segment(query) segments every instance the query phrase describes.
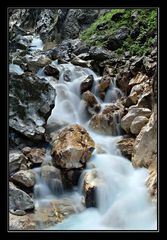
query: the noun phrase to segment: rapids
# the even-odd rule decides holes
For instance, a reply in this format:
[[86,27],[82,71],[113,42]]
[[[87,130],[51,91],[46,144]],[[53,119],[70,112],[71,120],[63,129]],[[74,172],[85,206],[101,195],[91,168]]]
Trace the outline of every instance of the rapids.
[[[66,124],[77,123],[86,128],[93,140],[103,148],[105,153],[98,154],[95,150],[91,159],[88,163],[86,168],[81,175],[78,186],[71,192],[65,193],[62,188],[62,194],[55,196],[51,193],[46,183],[41,180],[37,174],[38,181],[35,187],[36,191],[36,204],[56,198],[63,198],[68,196],[72,201],[74,205],[79,206],[76,210],[76,213],[63,220],[62,222],[51,227],[46,230],[157,230],[157,225],[156,206],[152,204],[145,183],[148,173],[146,168],[135,169],[132,165],[131,162],[122,156],[116,145],[117,141],[121,139],[119,128],[119,117],[115,120],[118,127],[118,136],[106,136],[98,134],[88,128],[89,118],[86,113],[84,103],[81,99],[80,90],[80,84],[89,74],[93,75],[94,79],[93,91],[96,95],[97,83],[100,78],[91,69],[79,67],[71,64],[62,64],[58,65],[56,61],[51,63],[56,65],[60,72],[59,80],[56,83],[48,77],[48,81],[55,87],[57,95],[55,101],[55,106],[47,123],[48,127],[56,128],[57,124],[61,126]],[[96,167],[100,183],[97,189],[97,208],[85,208],[82,204],[82,191],[84,174],[91,169],[91,163]],[[121,91],[117,88],[114,80],[112,86],[108,91],[104,103],[96,96],[97,100],[103,107],[111,102],[116,101],[118,97],[122,95]],[[37,73],[42,76],[46,75],[41,70]]]

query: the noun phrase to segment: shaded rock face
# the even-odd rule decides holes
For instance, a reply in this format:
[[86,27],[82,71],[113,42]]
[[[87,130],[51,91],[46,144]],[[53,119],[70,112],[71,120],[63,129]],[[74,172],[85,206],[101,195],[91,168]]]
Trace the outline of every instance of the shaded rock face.
[[48,118],[49,117],[54,106],[54,101],[56,94],[54,88],[44,79],[40,79],[34,76],[24,74],[24,75],[20,76],[16,76],[10,75],[9,82],[9,126],[22,134],[27,137],[33,140],[42,140],[45,132],[45,125]]
[[133,147],[135,139],[133,138],[128,137],[126,138],[125,138],[121,140],[117,143],[118,148],[119,148],[123,156],[129,159],[130,161],[131,159],[132,154],[133,150]]
[[69,9],[65,19],[61,27],[62,37],[64,39],[71,38],[73,39],[78,37],[81,30],[83,30],[91,24],[98,16],[98,10],[90,9]]
[[132,157],[132,162],[135,167],[141,167],[143,166],[148,167],[151,163],[152,162],[156,162],[157,160],[157,122],[156,122],[154,117],[154,113],[153,113],[150,118],[148,123],[144,126],[136,138],[134,145],[134,149]]
[[71,125],[65,128],[59,132],[53,141],[52,145],[52,149],[53,163],[56,166],[60,168],[67,169],[82,168],[90,158],[92,153],[95,148],[95,144],[93,140],[89,135],[85,129],[77,124],[75,125]]
[[81,83],[80,89],[82,95],[83,91],[84,92],[88,91],[86,90],[91,90],[92,87],[94,82],[94,79],[92,75],[88,76],[85,80],[84,79]]
[[67,169],[68,170],[64,169],[66,170],[61,170],[61,173],[63,185],[65,189],[70,189],[74,186],[77,186],[79,181],[80,176],[82,172],[82,170],[78,169],[69,170]]
[[13,183],[9,183],[9,210],[15,210],[13,211],[20,210],[26,210],[24,211],[32,210],[34,208],[34,204],[32,199],[28,194],[21,190],[16,187],[15,186]]

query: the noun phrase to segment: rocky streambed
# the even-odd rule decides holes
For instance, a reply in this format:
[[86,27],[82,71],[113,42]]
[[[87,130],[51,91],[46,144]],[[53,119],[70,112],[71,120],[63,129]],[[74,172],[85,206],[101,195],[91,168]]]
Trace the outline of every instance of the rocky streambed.
[[[36,230],[40,229],[53,230],[155,230],[157,226],[157,118],[157,48],[153,47],[149,55],[140,57],[131,55],[127,52],[120,56],[110,50],[95,46],[91,47],[78,38],[79,32],[83,30],[85,24],[89,25],[98,17],[99,11],[79,11],[76,19],[76,11],[62,11],[42,10],[39,15],[35,12],[17,10],[11,14],[9,23],[10,31],[9,82],[9,230]],[[59,26],[66,26],[69,17],[78,30],[72,40],[70,33],[63,34]],[[90,22],[85,21],[87,14],[91,15]],[[19,15],[22,14],[24,21],[19,22]],[[58,31],[59,40],[55,35],[55,27]],[[31,25],[28,16],[33,16]]]

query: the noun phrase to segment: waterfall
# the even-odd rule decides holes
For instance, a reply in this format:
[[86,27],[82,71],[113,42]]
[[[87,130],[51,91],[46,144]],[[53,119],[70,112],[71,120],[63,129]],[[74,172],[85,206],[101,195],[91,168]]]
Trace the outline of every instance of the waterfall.
[[[56,61],[51,64],[55,64],[60,73],[59,79],[54,85],[57,95],[55,101],[55,106],[47,123],[47,127],[54,129],[73,123],[77,123],[85,127],[96,144],[100,145],[104,151],[100,154],[95,150],[86,168],[80,176],[78,187],[68,194],[65,192],[58,197],[63,199],[64,195],[72,199],[74,206],[80,205],[74,214],[65,219],[60,223],[54,225],[46,229],[57,230],[156,230],[157,226],[156,207],[151,203],[147,189],[145,185],[145,180],[148,175],[148,171],[144,168],[138,169],[134,169],[130,161],[123,157],[115,144],[121,139],[119,126],[120,122],[120,117],[118,113],[114,118],[114,123],[117,127],[117,136],[106,136],[95,133],[89,127],[88,123],[89,119],[84,102],[81,100],[80,85],[83,80],[91,74],[94,78],[93,91],[103,108],[108,104],[117,100],[122,94],[120,90],[116,87],[115,80],[107,93],[103,104],[97,95],[97,85],[100,78],[91,69],[79,67],[71,64],[62,64],[58,65]],[[86,173],[91,170],[91,164],[94,165],[97,172],[97,177],[100,183],[96,193],[97,207],[87,208],[83,207],[81,202],[82,196],[83,180]],[[37,171],[37,182],[35,188],[37,203],[39,199],[45,200],[48,198],[55,198],[45,182],[43,182],[39,176],[39,168]]]

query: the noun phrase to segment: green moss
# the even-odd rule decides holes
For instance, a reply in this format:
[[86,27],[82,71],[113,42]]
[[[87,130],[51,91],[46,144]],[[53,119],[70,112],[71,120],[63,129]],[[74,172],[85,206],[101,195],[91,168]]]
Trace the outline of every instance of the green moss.
[[[157,9],[114,9],[100,17],[87,29],[81,33],[80,38],[84,41],[91,46],[101,46],[107,48],[107,42],[109,37],[111,36],[123,26],[129,27],[130,33],[138,27],[139,29],[139,33],[136,38],[132,38],[130,34],[123,42],[122,46],[115,51],[119,54],[125,53],[124,52],[129,50],[131,54],[142,55],[151,50],[151,47],[153,43],[153,38],[155,37],[157,30]],[[116,22],[111,18],[117,13],[122,13],[122,15]],[[133,21],[132,14],[137,14],[137,19]],[[105,27],[99,31],[98,26],[101,25]]]

